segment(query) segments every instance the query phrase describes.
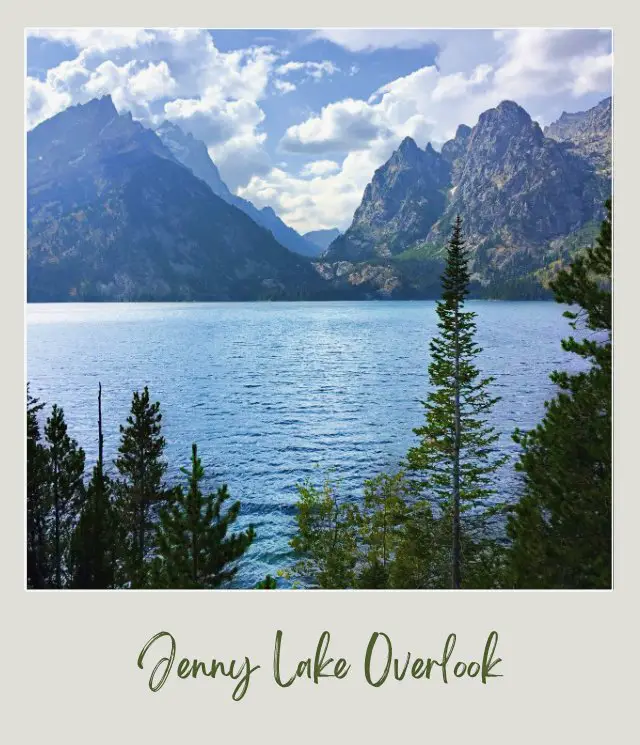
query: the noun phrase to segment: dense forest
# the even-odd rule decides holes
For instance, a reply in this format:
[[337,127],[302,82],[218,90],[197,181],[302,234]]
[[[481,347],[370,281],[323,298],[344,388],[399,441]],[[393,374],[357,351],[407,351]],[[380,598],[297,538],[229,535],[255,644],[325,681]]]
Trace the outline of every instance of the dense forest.
[[[437,306],[438,334],[431,340],[428,372],[430,392],[423,403],[424,419],[399,471],[363,479],[363,498],[356,503],[329,479],[321,487],[309,482],[298,484],[292,564],[255,585],[262,590],[281,586],[331,588],[611,588],[611,484],[612,262],[611,203],[606,204],[608,214],[592,247],[578,254],[568,266],[560,263],[548,286],[577,334],[562,341],[564,352],[584,358],[585,370],[575,374],[553,372],[556,396],[546,403],[544,418],[532,432],[515,431],[513,437],[519,448],[520,493],[515,501],[501,502],[497,495],[496,474],[503,461],[492,424],[493,380],[479,370],[475,314],[464,307],[470,292],[469,258],[460,217],[452,227]],[[27,587],[32,588],[171,588],[210,589],[230,586],[255,535],[254,528],[233,530],[242,505],[232,499],[225,484],[208,494],[203,491],[204,471],[196,443],[192,445],[190,461],[182,469],[183,483],[168,484],[161,410],[146,388],[133,394],[129,416],[120,429],[119,453],[111,465],[104,461],[101,392],[98,388],[96,415],[97,460],[87,481],[84,451],[68,432],[63,410],[54,404],[47,415],[44,403],[31,396],[27,385]]]

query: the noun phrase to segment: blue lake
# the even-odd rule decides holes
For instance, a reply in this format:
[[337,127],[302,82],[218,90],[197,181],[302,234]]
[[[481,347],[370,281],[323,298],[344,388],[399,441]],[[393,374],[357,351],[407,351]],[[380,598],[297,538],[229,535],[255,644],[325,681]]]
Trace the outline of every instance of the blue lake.
[[[197,442],[211,487],[227,481],[232,497],[242,501],[241,527],[252,521],[258,536],[241,566],[236,585],[247,586],[291,562],[288,544],[294,525],[295,484],[308,477],[320,483],[329,468],[341,480],[344,493],[358,497],[363,479],[394,468],[416,439],[411,430],[422,422],[422,401],[428,390],[429,341],[436,331],[435,303],[431,301],[390,302],[115,304],[60,304],[27,306],[27,372],[34,396],[63,406],[71,434],[87,452],[87,469],[93,465],[97,450],[97,386],[102,382],[105,456],[111,462],[117,453],[119,423],[125,422],[133,391],[148,385],[153,399],[161,402],[169,465],[168,482],[181,478],[179,467],[188,465],[191,443]],[[560,347],[560,339],[570,331],[561,306],[551,302],[506,302],[470,301],[467,306],[477,313],[478,341],[483,348],[479,363],[484,374],[496,376],[495,393],[503,398],[494,408],[493,422],[501,436],[500,446],[514,457],[517,449],[510,436],[515,427],[532,428],[543,415],[543,402],[554,394],[548,375],[554,369],[578,365]],[[501,474],[500,488],[507,497],[517,493],[517,479],[510,464]]]

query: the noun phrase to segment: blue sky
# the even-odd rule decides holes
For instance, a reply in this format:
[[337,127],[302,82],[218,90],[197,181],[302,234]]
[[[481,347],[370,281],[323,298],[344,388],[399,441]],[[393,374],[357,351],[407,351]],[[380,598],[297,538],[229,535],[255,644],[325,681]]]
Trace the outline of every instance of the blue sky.
[[565,111],[585,110],[611,93],[611,34],[600,30],[441,30],[419,29],[234,30],[90,28],[60,29],[30,29],[27,36],[27,127],[31,127],[68,106],[110,93],[119,111],[129,111],[147,126],[156,127],[166,118],[205,141],[229,188],[260,206],[272,206],[284,220],[300,231],[326,227],[346,228],[375,169],[387,159],[405,135],[411,135],[422,148],[430,141],[436,148],[453,135],[460,122],[473,126],[481,112],[507,98],[518,102],[544,126]]

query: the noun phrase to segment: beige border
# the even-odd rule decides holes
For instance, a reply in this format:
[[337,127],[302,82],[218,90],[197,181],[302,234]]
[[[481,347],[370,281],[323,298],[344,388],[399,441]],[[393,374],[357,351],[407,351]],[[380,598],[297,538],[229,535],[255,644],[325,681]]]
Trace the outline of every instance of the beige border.
[[[634,730],[632,696],[637,683],[633,650],[637,628],[638,501],[633,470],[638,414],[634,392],[637,332],[633,301],[640,268],[633,228],[638,224],[631,188],[638,175],[636,131],[640,116],[637,99],[636,23],[611,2],[541,0],[526,6],[509,2],[457,3],[448,11],[423,2],[398,0],[379,10],[371,3],[325,0],[316,10],[298,2],[223,4],[182,2],[169,12],[156,3],[114,0],[98,8],[84,2],[31,0],[28,10],[16,7],[5,21],[2,47],[4,106],[0,121],[4,149],[0,201],[3,206],[3,282],[2,449],[4,456],[3,571],[6,662],[2,677],[7,714],[0,723],[10,743],[164,743],[189,741],[346,742],[389,743],[410,737],[415,741],[498,743],[626,743]],[[23,26],[118,25],[265,27],[363,26],[449,26],[461,23],[466,26],[614,26],[616,54],[615,141],[616,176],[616,339],[615,590],[611,592],[414,592],[26,593],[23,589],[23,516],[24,450],[19,432],[24,425],[24,325],[23,143]],[[498,629],[502,676],[483,686],[478,680],[389,682],[377,689],[367,685],[361,672],[365,646],[372,631],[384,631],[393,639],[395,652],[437,656],[450,632],[459,635],[454,657],[477,658],[491,629]],[[136,668],[137,653],[151,636],[164,628],[176,636],[179,656],[244,657],[261,664],[243,701],[234,704],[228,680],[169,681],[157,695],[147,689],[148,672]],[[270,673],[275,629],[283,629],[285,663],[313,654],[320,631],[330,629],[332,656],[347,656],[353,668],[345,680],[301,681],[287,689],[277,688]]]

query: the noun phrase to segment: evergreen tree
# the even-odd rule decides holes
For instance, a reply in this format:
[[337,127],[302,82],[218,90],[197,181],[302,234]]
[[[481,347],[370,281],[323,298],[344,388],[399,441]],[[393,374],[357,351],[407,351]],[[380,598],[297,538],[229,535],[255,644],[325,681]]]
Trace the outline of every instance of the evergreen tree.
[[26,490],[27,506],[27,587],[39,589],[46,587],[50,574],[49,553],[47,549],[47,538],[49,505],[46,487],[46,466],[47,452],[42,443],[38,418],[38,414],[45,406],[31,395],[27,384],[27,486]]
[[265,578],[256,584],[254,589],[277,589],[277,580],[268,573]]
[[411,485],[405,478],[403,472],[391,475],[382,474],[365,482],[362,510],[358,510],[357,517],[359,540],[364,555],[362,565],[359,569],[358,586],[369,589],[382,589],[388,586],[390,574],[407,516],[407,505],[411,492]]
[[612,329],[611,280],[612,254],[611,201],[606,204],[608,212],[595,246],[576,258],[571,266],[559,274],[552,284],[557,301],[574,307],[563,314],[570,319],[572,329],[584,331],[579,340],[572,336],[562,342],[563,350],[583,358],[585,369],[575,374],[557,371],[550,377],[560,390],[555,398],[547,403],[543,421],[530,433],[515,432],[514,438],[521,446],[522,452],[517,468],[523,476],[523,494],[509,521],[508,531],[512,540],[511,563],[511,581],[516,587],[539,588],[607,588],[611,586],[611,415]]
[[451,580],[450,527],[445,520],[436,518],[432,505],[426,500],[422,499],[413,503],[408,509],[405,521],[399,533],[394,559],[390,567],[388,584],[392,589],[440,589],[448,586]]
[[297,485],[299,497],[296,507],[297,532],[289,543],[297,555],[297,560],[291,569],[283,574],[288,577],[293,574],[324,589],[337,589],[353,587],[356,581],[356,565],[358,561],[358,528],[359,520],[358,511],[355,506],[338,500],[335,485],[327,479],[320,491],[309,480]]
[[47,495],[47,501],[53,512],[48,533],[48,542],[52,559],[51,576],[51,585],[59,590],[68,582],[69,558],[69,548],[76,515],[83,496],[83,478],[85,459],[84,452],[68,434],[63,410],[54,404],[50,415],[47,419],[44,432],[47,449],[45,476]]
[[72,541],[73,586],[78,588],[93,589],[102,589],[114,587],[116,582],[117,539],[117,522],[112,497],[112,484],[104,469],[102,419],[102,389],[99,383],[98,396],[98,456],[86,493]]
[[161,433],[162,416],[159,402],[150,403],[149,391],[146,385],[142,393],[134,392],[131,407],[126,426],[120,425],[121,438],[115,465],[121,478],[116,485],[118,517],[124,530],[124,578],[132,588],[144,588],[148,582],[149,566],[153,552],[154,525],[153,521],[161,501],[168,496],[163,479],[168,466],[163,459],[165,440]]
[[413,431],[420,437],[420,444],[410,449],[407,460],[410,469],[420,472],[421,485],[438,504],[442,517],[450,527],[451,565],[451,588],[474,585],[475,555],[475,536],[480,520],[465,518],[463,536],[463,514],[468,513],[474,504],[492,495],[492,475],[503,461],[496,454],[494,445],[498,437],[493,428],[487,424],[486,418],[497,399],[490,395],[489,390],[493,377],[481,378],[475,360],[481,351],[474,339],[476,330],[475,313],[464,310],[469,281],[468,256],[462,237],[461,218],[457,217],[447,249],[446,265],[442,278],[443,295],[437,306],[439,335],[430,342],[431,360],[428,373],[432,389],[423,405],[425,410],[425,424]]
[[154,577],[156,586],[171,588],[217,588],[233,579],[237,571],[235,562],[242,557],[253,541],[255,534],[252,526],[246,531],[229,535],[229,529],[237,519],[240,509],[240,501],[233,502],[223,513],[223,508],[230,496],[226,484],[217,489],[216,493],[203,494],[201,488],[204,471],[195,442],[192,446],[191,468],[180,469],[188,478],[188,490],[178,489],[170,502],[161,509],[157,540],[158,556],[154,564]]

